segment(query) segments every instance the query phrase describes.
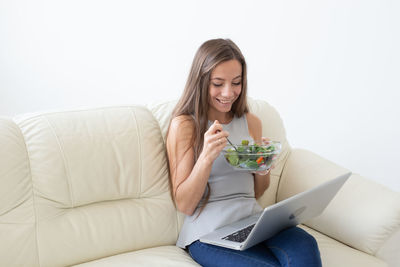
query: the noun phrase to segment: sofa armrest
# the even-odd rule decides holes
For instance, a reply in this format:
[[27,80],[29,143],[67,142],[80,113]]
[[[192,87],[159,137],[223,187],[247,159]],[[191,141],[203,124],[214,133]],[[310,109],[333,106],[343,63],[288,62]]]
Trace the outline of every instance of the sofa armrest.
[[389,267],[396,267],[400,266],[400,252],[399,254],[400,248],[400,226],[395,233],[386,241],[382,247],[381,247],[376,255],[377,257],[383,259],[387,262]]
[[[400,244],[391,240],[396,237],[400,227],[400,193],[392,191],[384,186],[360,176],[353,174],[338,193],[321,215],[305,223],[308,226],[348,245],[372,255],[381,256],[386,254],[377,252],[387,244],[390,246],[385,248],[387,254],[393,250],[393,246],[397,246],[397,251],[399,251]],[[297,193],[307,190],[348,171],[344,168],[337,165],[309,151],[300,149],[293,149],[290,154],[283,170],[278,190],[277,201],[282,200]],[[400,258],[390,260],[400,263]]]

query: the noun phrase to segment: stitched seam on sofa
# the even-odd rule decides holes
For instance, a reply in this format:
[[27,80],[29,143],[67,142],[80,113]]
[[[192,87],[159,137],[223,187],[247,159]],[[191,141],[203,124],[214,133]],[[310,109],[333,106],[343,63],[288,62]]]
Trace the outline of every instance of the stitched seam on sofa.
[[[180,222],[178,210],[177,212],[176,207],[172,194],[172,192],[168,189],[169,192],[171,196],[171,199],[175,208],[176,224],[176,234],[178,237],[179,233],[179,226]],[[162,137],[164,148],[166,149],[166,141],[164,138],[162,130],[160,126],[160,122],[158,120],[154,115],[152,110],[147,106],[146,105],[147,110],[151,113],[151,115],[157,123],[158,126]],[[168,183],[171,183],[170,179],[170,175],[168,171]],[[165,151],[167,163],[168,165],[168,159],[166,150]],[[174,100],[170,101],[169,101],[167,105],[168,105],[172,102],[174,102]],[[155,108],[159,109],[159,106],[162,104],[160,104]],[[169,127],[169,122],[168,125]],[[168,133],[168,128],[167,131]],[[168,187],[171,188],[170,186]]]
[[[12,206],[5,211],[1,213],[0,212],[0,216],[3,216],[11,212],[24,204],[25,204],[26,200],[26,199],[21,198],[21,200],[13,206]],[[7,222],[3,221],[1,221],[1,224],[8,224]],[[16,224],[22,224],[17,222],[16,222]],[[8,223],[10,224],[14,223],[12,222]]]
[[130,110],[136,127],[137,137],[139,148],[139,157],[138,157],[140,162],[139,163],[139,176],[140,176],[138,180],[139,182],[138,189],[139,187],[138,198],[141,198],[142,186],[142,179],[143,175],[142,170],[143,172],[142,163],[142,151],[141,136],[137,120],[136,114],[133,107],[131,107]]
[[37,259],[39,266],[40,267],[41,265],[40,257],[39,254],[38,235],[37,213],[36,206],[33,184],[33,179],[31,165],[31,161],[29,152],[24,134],[23,134],[21,129],[18,124],[15,123],[15,121],[12,121],[16,124],[19,131],[24,141],[25,149],[27,154],[28,166],[30,176],[31,180],[31,186],[32,202],[34,215],[35,233],[35,239],[36,247]]
[[117,106],[106,106],[82,108],[82,109],[77,108],[73,110],[69,109],[63,110],[62,109],[56,110],[51,111],[53,110],[39,112],[35,112],[23,114],[16,115],[13,119],[17,120],[18,122],[21,121],[27,122],[31,120],[39,118],[45,116],[58,115],[56,114],[65,113],[65,114],[72,113],[90,111],[102,110],[107,109],[112,109],[129,108],[136,107],[147,108],[143,105],[119,105]]
[[[382,248],[384,248],[385,247],[388,240],[392,238],[395,234],[399,234],[400,237],[400,228],[398,228],[396,232],[396,230],[394,231],[393,232],[390,236],[391,237],[388,237],[382,245],[377,251],[374,255],[376,257],[382,260],[383,261],[387,262],[388,259],[384,257],[381,256],[383,255],[377,255],[381,253]],[[393,243],[392,241],[392,246],[389,247],[393,247]],[[392,251],[395,251],[395,249],[392,249]],[[398,255],[398,254],[399,253],[395,254]],[[391,258],[391,256],[388,257]],[[398,256],[395,257],[398,258]]]
[[66,173],[69,190],[69,194],[71,199],[71,207],[72,209],[75,205],[72,189],[72,183],[71,178],[69,173],[69,169],[63,148],[61,144],[61,140],[60,139],[57,135],[55,131],[55,130],[46,116],[43,117],[46,119],[46,120],[56,139],[57,143],[59,146],[61,153],[62,158],[63,160]]
[[[171,190],[172,187],[170,186],[171,180],[170,175],[168,170],[168,184],[169,182],[168,190],[175,209],[176,224],[175,225],[176,231],[176,235],[179,236],[180,221],[180,217],[174,200],[172,191]],[[163,144],[165,149],[165,153],[167,162],[167,164],[169,164],[168,159],[166,148],[166,142],[165,137],[167,136],[164,136],[160,125],[160,121],[155,117],[152,110],[148,107],[146,107],[150,112],[152,116],[157,122],[160,132],[162,136]],[[159,109],[160,105],[163,105],[162,103],[160,104],[159,103],[156,107],[157,111]],[[173,100],[167,102],[166,106],[173,102],[175,101]],[[168,125],[166,135],[168,132],[168,130],[170,122],[168,122]]]
[[160,124],[160,123],[156,117],[154,115],[152,111],[149,107],[145,106],[146,108],[149,112],[154,120],[156,121],[161,134],[164,145],[165,145],[166,141],[165,139],[164,141],[164,138]]
[[[396,227],[392,229],[391,233],[387,235],[387,237],[384,241],[380,242],[382,244],[375,250],[372,255],[376,256],[381,250],[385,245],[388,240],[389,240],[399,232],[398,234],[400,235],[400,213],[398,213],[397,220],[398,223]],[[400,201],[400,197],[396,197],[399,199]]]
[[[289,149],[289,150],[287,154],[286,159],[282,167],[282,170],[279,177],[279,181],[275,195],[275,202],[279,201],[278,200],[278,196],[281,185],[282,179],[282,175],[284,171],[284,169],[285,169],[290,156],[292,153],[292,149]],[[286,140],[286,142],[288,146],[288,142]]]
[[[164,201],[169,203],[170,199],[165,196],[169,196],[169,191],[163,191],[165,192],[161,192],[158,196],[144,197],[138,198],[126,197],[111,199],[96,201],[74,206],[73,208],[80,208],[89,206],[94,204],[98,204],[110,202],[119,201],[140,201],[155,200],[159,200]],[[61,214],[57,214],[51,217],[46,217],[47,221],[58,217]],[[65,207],[67,208],[59,207],[60,210],[67,210],[72,208],[70,207]],[[52,200],[47,198],[42,197],[43,199]]]

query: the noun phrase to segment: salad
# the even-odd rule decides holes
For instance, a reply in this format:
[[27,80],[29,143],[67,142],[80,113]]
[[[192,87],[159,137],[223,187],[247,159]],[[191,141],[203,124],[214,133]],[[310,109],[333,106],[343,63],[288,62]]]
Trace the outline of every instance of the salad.
[[244,170],[257,171],[261,171],[266,170],[270,168],[276,156],[280,151],[280,142],[272,141],[265,145],[253,144],[250,145],[248,140],[242,140],[241,144],[234,147],[231,145],[227,146],[223,151],[225,158],[230,165],[237,169]]

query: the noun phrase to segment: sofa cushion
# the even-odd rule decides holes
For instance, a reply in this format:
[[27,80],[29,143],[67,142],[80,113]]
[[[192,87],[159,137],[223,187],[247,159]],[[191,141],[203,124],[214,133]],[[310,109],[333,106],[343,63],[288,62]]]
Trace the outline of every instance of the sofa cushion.
[[356,174],[351,176],[348,181],[338,193],[323,213],[319,216],[307,223],[307,225],[359,250],[375,256],[383,245],[394,233],[399,228],[400,222],[400,195],[381,185]]
[[[101,259],[77,265],[75,267],[86,267],[117,266],[121,267],[128,266],[198,266],[197,262],[196,264],[185,251],[175,246],[162,246],[160,247],[150,248],[122,254]],[[376,267],[387,267],[386,263],[375,257],[345,245],[316,231],[304,225],[298,226],[305,230],[316,238],[321,255],[322,261],[324,267],[351,266]]]
[[322,263],[324,267],[351,266],[374,267],[387,267],[386,263],[378,258],[348,246],[314,230],[304,225],[298,226],[303,229],[312,235],[316,240],[318,244],[321,255]]
[[162,246],[158,247],[150,248],[117,255],[93,261],[77,265],[74,266],[79,267],[125,267],[130,267],[134,266],[143,267],[147,266],[151,267],[155,266],[176,267],[180,267],[201,266],[192,260],[192,258],[183,250],[175,246]]
[[38,261],[36,241],[35,215],[33,209],[32,187],[30,170],[28,157],[23,137],[18,127],[12,120],[4,118],[0,118],[0,256],[0,266],[24,266],[27,262],[31,265],[38,265]]
[[[385,242],[392,236],[399,227],[400,223],[400,195],[385,187],[354,173],[340,190],[321,215],[314,218],[304,224],[348,245],[362,251],[372,255],[376,255]],[[348,171],[344,168],[319,156],[312,152],[302,149],[293,149],[286,163],[285,168],[282,174],[278,195],[278,201],[282,200],[288,197],[307,190]],[[386,250],[386,252],[382,251],[385,256],[391,258],[390,251]]]
[[145,107],[118,107],[51,113],[15,118],[25,140],[31,174],[31,182],[23,185],[33,199],[33,209],[36,218],[35,231],[37,238],[37,252],[41,266],[64,266],[126,252],[155,246],[175,244],[178,233],[176,211],[170,196],[165,151],[159,125],[150,112]]

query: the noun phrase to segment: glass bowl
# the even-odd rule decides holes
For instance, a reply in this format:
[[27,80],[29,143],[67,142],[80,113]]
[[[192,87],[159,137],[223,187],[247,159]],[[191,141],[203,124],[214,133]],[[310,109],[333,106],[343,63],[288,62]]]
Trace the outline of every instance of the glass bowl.
[[226,160],[234,169],[241,170],[245,170],[253,172],[262,171],[268,170],[272,165],[281,150],[281,143],[277,141],[270,141],[266,143],[260,144],[262,142],[256,142],[251,144],[246,140],[242,140],[242,144],[234,145],[236,149],[231,145],[227,145],[222,151],[223,155]]

